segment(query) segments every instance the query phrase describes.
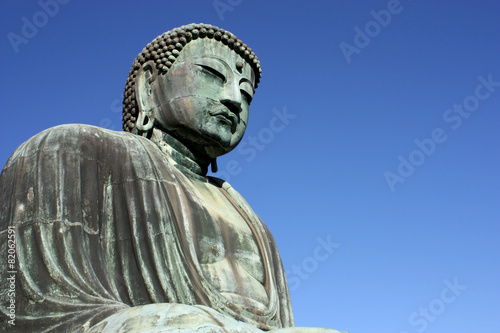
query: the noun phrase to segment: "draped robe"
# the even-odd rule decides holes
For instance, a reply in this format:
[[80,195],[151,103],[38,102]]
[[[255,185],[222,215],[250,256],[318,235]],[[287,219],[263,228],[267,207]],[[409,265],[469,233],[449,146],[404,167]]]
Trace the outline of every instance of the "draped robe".
[[261,252],[265,274],[265,287],[269,297],[269,303],[265,310],[251,311],[228,301],[206,279],[196,255],[192,221],[210,217],[207,209],[197,203],[187,175],[171,164],[172,160],[148,139],[124,132],[115,132],[87,125],[63,125],[43,131],[20,146],[13,154],[5,166],[0,177],[0,271],[0,302],[3,321],[7,320],[9,299],[5,291],[9,288],[7,277],[7,238],[9,225],[15,230],[16,242],[16,328],[21,332],[79,332],[124,309],[152,303],[204,304],[220,313],[265,330],[294,325],[285,275],[273,237],[260,219],[241,196],[226,182],[215,180],[244,217],[252,230]]

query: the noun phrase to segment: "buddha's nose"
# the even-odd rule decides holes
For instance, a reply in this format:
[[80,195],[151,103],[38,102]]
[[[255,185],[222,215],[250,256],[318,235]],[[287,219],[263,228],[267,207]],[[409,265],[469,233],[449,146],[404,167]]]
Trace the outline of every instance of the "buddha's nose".
[[224,88],[220,98],[220,102],[230,109],[230,111],[237,114],[241,112],[242,96],[238,82],[234,81],[235,82],[229,81],[224,85]]

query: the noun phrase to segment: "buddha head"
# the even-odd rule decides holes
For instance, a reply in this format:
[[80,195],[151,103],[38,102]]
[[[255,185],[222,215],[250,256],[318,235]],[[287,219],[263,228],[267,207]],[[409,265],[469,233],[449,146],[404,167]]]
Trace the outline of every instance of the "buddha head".
[[187,145],[202,151],[209,157],[214,159],[234,149],[241,140],[245,131],[249,115],[249,106],[261,75],[260,64],[254,52],[232,34],[214,26],[203,24],[191,24],[174,29],[159,36],[146,46],[134,61],[127,80],[124,97],[123,130],[148,137],[154,128],[159,129]]

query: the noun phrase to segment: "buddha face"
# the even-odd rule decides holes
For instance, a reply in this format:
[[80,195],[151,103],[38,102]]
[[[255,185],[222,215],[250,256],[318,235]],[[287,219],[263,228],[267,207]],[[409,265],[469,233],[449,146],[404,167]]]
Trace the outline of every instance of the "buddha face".
[[212,39],[204,38],[190,42],[184,47],[179,56],[167,73],[156,77],[151,87],[151,93],[156,101],[156,110],[155,119],[165,128],[182,140],[186,140],[190,143],[203,147],[210,157],[216,157],[226,153],[235,148],[242,138],[247,125],[249,114],[249,105],[253,96],[255,79],[252,68],[244,59],[222,43]]

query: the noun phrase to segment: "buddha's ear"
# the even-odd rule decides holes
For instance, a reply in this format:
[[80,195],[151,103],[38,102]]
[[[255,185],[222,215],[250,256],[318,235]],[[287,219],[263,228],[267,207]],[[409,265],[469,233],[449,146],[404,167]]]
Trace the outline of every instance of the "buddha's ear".
[[136,124],[136,128],[140,131],[145,132],[150,131],[154,124],[154,109],[157,104],[156,97],[152,90],[153,83],[157,77],[157,70],[154,61],[148,61],[141,66],[137,73],[136,77],[135,92],[138,110],[138,115]]

